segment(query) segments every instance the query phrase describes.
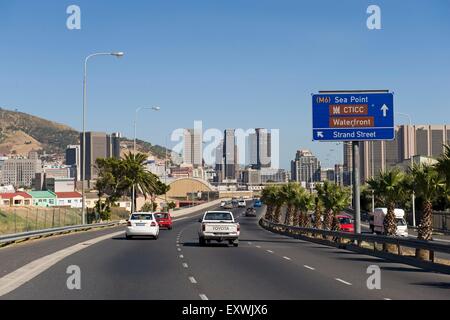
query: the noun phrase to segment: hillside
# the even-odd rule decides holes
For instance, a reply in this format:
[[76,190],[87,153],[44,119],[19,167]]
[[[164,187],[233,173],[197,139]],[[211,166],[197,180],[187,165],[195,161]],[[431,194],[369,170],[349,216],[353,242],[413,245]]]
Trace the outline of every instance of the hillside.
[[[37,117],[29,114],[0,108],[0,154],[15,154],[26,155],[31,151],[38,151],[41,153],[45,152],[48,154],[63,154],[67,146],[73,144],[79,144],[79,132],[68,126]],[[158,158],[164,158],[165,154],[165,148],[159,146],[155,146],[145,141],[138,140],[137,145],[138,151],[150,154]],[[123,143],[128,146],[133,141],[124,137]]]

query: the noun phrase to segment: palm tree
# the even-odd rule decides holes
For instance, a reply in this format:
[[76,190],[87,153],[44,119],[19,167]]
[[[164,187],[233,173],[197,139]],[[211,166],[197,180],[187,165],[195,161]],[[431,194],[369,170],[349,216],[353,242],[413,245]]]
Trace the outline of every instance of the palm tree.
[[[384,234],[390,236],[396,236],[397,226],[395,212],[396,204],[402,200],[406,191],[403,184],[404,174],[396,168],[385,172],[381,172],[377,177],[368,180],[368,183],[372,189],[382,202],[387,208],[387,213],[383,223],[384,225]],[[386,251],[395,250],[395,246],[387,244],[384,246]]]
[[320,197],[318,195],[314,197],[314,228],[317,229],[321,229],[322,227],[322,209],[323,205],[322,205]]
[[450,145],[446,145],[445,147],[445,151],[444,152],[438,160],[438,162],[435,166],[439,174],[444,178],[446,185],[446,187],[444,191],[442,196],[445,198],[446,204],[448,206],[450,202]]
[[[433,229],[432,222],[433,201],[437,199],[442,193],[445,187],[445,182],[444,177],[440,175],[436,168],[428,165],[416,165],[410,170],[414,181],[413,188],[416,193],[423,201],[422,205],[423,211],[422,219],[418,228],[418,239],[423,240],[432,240]],[[416,257],[423,260],[429,260],[429,254],[428,250],[416,249]]]
[[325,210],[325,215],[323,225],[324,229],[329,230],[331,229],[333,213],[333,199],[332,201],[334,190],[333,185],[329,181],[325,181],[323,185],[317,185],[316,188],[318,197],[323,205]]
[[270,221],[274,221],[274,213],[276,202],[277,192],[277,188],[274,186],[268,186],[263,189],[262,194],[261,201],[267,206],[267,210],[265,215],[265,219]]
[[161,192],[162,184],[156,176],[150,172],[145,168],[145,164],[147,160],[147,155],[140,153],[134,154],[130,152],[125,157],[123,160],[124,168],[124,174],[125,186],[129,191],[134,187],[135,192],[134,199],[134,208],[136,208],[137,200],[137,195],[140,193],[147,199],[148,196],[153,196]]
[[314,200],[313,196],[312,196],[303,189],[300,190],[302,191],[298,193],[295,200],[296,216],[297,218],[294,224],[295,226],[308,227],[309,227],[309,225],[308,212],[314,208]]
[[332,194],[330,195],[331,199],[331,205],[333,214],[331,230],[336,231],[340,231],[340,222],[336,215],[346,208],[348,208],[351,202],[350,197],[351,199],[351,194],[349,189],[341,187],[335,184],[332,190]]
[[302,192],[302,189],[300,185],[296,183],[289,183],[287,184],[282,186],[281,189],[281,194],[284,199],[284,202],[287,206],[284,225],[290,225],[295,214],[295,201],[297,197],[298,194]]
[[282,188],[279,186],[273,186],[275,187],[274,200],[275,209],[274,212],[274,220],[276,223],[280,223],[281,210],[285,202],[285,196],[283,192],[282,193]]

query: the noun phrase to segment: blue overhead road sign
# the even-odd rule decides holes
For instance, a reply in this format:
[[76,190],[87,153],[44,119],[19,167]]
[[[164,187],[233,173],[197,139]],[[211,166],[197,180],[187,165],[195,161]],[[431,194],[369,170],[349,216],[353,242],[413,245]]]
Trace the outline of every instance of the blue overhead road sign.
[[395,138],[394,121],[394,98],[392,93],[355,93],[337,94],[334,93],[330,94],[323,94],[313,95],[313,141],[360,141],[383,140],[392,140]]

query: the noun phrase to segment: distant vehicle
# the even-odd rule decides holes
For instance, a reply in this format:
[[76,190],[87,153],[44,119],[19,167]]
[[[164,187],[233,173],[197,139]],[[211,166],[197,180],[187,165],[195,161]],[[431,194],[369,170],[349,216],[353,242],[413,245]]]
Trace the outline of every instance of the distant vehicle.
[[231,202],[234,208],[238,207],[238,200],[237,199],[233,199]]
[[262,207],[262,203],[261,200],[256,200],[254,203],[254,208],[258,208]]
[[155,240],[158,239],[160,230],[159,225],[157,222],[153,213],[145,213],[142,212],[138,213],[132,213],[127,223],[126,234],[126,238],[130,239],[135,236],[149,236],[154,238]]
[[246,201],[242,199],[243,200],[239,200],[238,203],[238,207],[241,208],[245,208],[246,206]]
[[[385,234],[384,225],[384,220],[387,214],[387,208],[376,208],[374,212],[371,214],[370,223],[370,228],[373,233],[381,234]],[[405,213],[403,209],[395,209],[394,213],[397,225],[396,235],[403,237],[408,237],[409,235],[407,223],[405,219]]]
[[226,202],[223,208],[226,209],[234,209],[234,206],[232,202],[231,201],[227,201],[229,202]]
[[254,208],[247,208],[245,215],[247,217],[255,217],[257,216],[256,209]]
[[340,231],[344,232],[353,233],[354,233],[354,222],[351,216],[345,215],[338,215],[337,217],[339,221],[340,225]]
[[200,246],[204,246],[208,242],[212,241],[216,241],[220,243],[227,241],[231,245],[238,247],[239,243],[240,229],[240,225],[235,220],[232,212],[226,211],[207,211],[204,215],[199,221],[201,224],[200,228],[198,232]]
[[170,213],[154,213],[156,220],[161,228],[165,228],[169,230],[172,230],[173,228],[173,222]]
[[220,207],[223,208],[224,208],[227,202],[225,201],[221,201]]

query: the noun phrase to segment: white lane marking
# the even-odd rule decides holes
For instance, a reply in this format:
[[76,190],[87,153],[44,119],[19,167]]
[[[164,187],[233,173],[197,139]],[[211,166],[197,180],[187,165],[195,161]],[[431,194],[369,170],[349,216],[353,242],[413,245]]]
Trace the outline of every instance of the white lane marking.
[[290,258],[285,256],[285,257],[282,258],[289,261],[293,260]]
[[184,259],[184,256],[182,255],[179,256],[180,259]]
[[193,284],[197,284],[197,282],[195,278],[193,277],[189,277],[189,281]]
[[178,248],[177,251],[180,252],[182,251],[181,248]]
[[316,269],[307,265],[304,265],[304,267],[310,270],[314,271]]
[[385,298],[383,300],[387,301],[391,301],[393,300],[389,298]]
[[271,250],[267,250],[268,253],[272,254],[275,253]]
[[256,248],[261,249],[261,246],[256,246]]
[[176,246],[179,247],[180,247],[180,244],[178,242]]
[[124,235],[123,231],[119,232],[106,235],[80,243],[35,260],[11,273],[6,275],[0,279],[0,297],[5,295],[15,290],[36,277],[67,257],[93,245],[120,235]]
[[204,294],[200,294],[199,296],[201,300],[206,301],[208,301],[209,300],[207,296]]
[[349,286],[352,286],[352,284],[348,282],[338,278],[335,279],[335,280]]
[[188,268],[188,264],[187,263],[183,263],[182,265],[186,270]]
[[252,245],[252,242],[248,242],[248,245]]

